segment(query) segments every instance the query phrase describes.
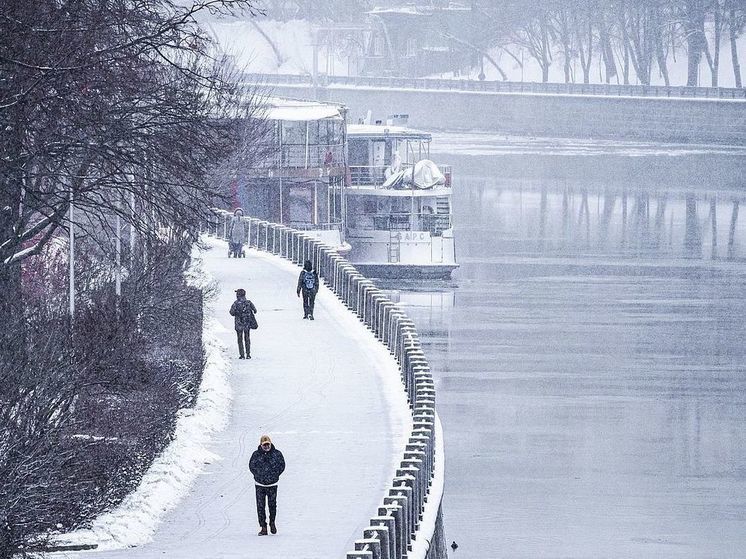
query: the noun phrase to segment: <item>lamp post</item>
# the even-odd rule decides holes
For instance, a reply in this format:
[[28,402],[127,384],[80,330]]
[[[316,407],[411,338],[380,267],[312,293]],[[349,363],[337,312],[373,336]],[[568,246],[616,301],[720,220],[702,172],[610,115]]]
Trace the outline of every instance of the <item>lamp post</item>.
[[69,307],[70,323],[72,324],[75,314],[75,254],[74,215],[73,194],[72,187],[69,194],[69,260]]

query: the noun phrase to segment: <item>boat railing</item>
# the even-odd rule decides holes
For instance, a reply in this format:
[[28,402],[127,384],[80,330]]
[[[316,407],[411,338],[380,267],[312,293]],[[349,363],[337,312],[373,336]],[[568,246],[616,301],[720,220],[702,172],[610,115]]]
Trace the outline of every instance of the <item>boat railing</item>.
[[335,230],[342,231],[342,221],[337,221],[314,223],[306,221],[290,220],[287,225],[295,229],[309,231],[322,231]]
[[451,228],[451,214],[438,214],[426,212],[418,213],[397,213],[393,212],[385,214],[376,214],[372,216],[372,229],[380,231],[428,231],[433,236],[441,236],[444,231]]
[[344,144],[284,144],[275,150],[271,158],[271,163],[274,167],[295,168],[314,168],[340,166],[344,163]]
[[[391,167],[383,165],[375,166],[364,166],[350,165],[350,186],[354,188],[360,187],[373,188],[381,188],[384,183],[392,172]],[[438,168],[445,177],[445,187],[451,187],[452,179],[452,165],[438,165]],[[412,163],[403,163],[401,169],[411,169]]]

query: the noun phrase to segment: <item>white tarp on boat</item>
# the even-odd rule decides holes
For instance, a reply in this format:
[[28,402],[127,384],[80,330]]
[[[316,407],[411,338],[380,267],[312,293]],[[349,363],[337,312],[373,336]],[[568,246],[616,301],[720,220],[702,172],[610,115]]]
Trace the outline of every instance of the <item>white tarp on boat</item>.
[[383,184],[383,188],[393,188],[397,189],[407,188],[430,189],[440,185],[444,185],[446,181],[445,177],[434,162],[426,159],[416,163],[414,167],[414,185],[413,182],[413,174],[411,169],[402,170],[391,174]]

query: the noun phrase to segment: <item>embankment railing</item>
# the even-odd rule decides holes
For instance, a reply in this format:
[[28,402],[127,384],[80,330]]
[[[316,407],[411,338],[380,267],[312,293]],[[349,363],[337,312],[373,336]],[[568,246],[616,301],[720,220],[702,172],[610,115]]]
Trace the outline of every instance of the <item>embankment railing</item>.
[[[512,81],[447,79],[439,78],[376,77],[356,76],[322,76],[318,77],[316,85],[323,87],[332,86],[346,86],[400,89],[506,93],[552,94],[571,95],[594,95],[628,97],[723,99],[746,99],[746,88],[648,85],[517,82]],[[243,79],[248,82],[268,85],[313,86],[313,79],[310,75],[246,73]]]
[[[436,432],[435,389],[432,375],[413,322],[378,289],[373,282],[362,275],[332,248],[300,231],[276,224],[244,216],[247,227],[247,242],[249,246],[283,257],[299,265],[309,259],[327,286],[376,336],[389,350],[400,366],[401,377],[408,399],[413,421],[413,426],[396,473],[376,512],[363,532],[361,539],[355,542],[355,550],[347,553],[346,559],[406,559],[416,540],[432,541],[433,534],[420,533],[426,502],[437,497],[438,503],[430,502],[431,506],[439,507],[441,495],[432,495],[430,491],[436,466]],[[221,238],[227,238],[232,214],[223,210],[215,210],[214,219],[206,225],[209,233]]]

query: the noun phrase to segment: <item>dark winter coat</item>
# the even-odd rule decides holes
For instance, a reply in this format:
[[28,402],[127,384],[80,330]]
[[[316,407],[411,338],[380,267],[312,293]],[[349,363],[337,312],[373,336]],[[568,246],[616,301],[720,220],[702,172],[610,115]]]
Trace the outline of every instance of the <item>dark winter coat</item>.
[[[314,294],[318,292],[319,288],[319,278],[318,274],[315,269],[310,272],[304,270],[300,273],[297,285],[297,294],[300,294],[301,290],[313,292]],[[311,273],[314,278],[314,288],[311,290],[307,289],[305,282],[305,273]]]
[[250,459],[249,468],[254,477],[255,483],[265,486],[269,486],[277,484],[280,476],[285,470],[285,462],[282,453],[272,444],[269,451],[264,451],[260,446],[253,453]]
[[241,297],[233,303],[229,311],[230,315],[235,317],[234,322],[235,331],[245,331],[249,330],[253,321],[253,314],[258,311],[252,302],[244,297]]

